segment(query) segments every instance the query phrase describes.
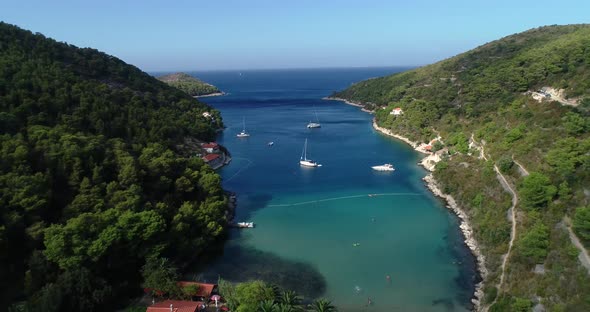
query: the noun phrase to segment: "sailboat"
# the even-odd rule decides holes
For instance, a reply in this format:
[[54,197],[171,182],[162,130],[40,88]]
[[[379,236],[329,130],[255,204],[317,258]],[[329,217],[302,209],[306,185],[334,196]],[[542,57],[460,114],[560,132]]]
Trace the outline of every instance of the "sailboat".
[[318,115],[317,117],[317,112],[314,106],[314,111],[316,119],[316,122],[314,122],[310,121],[307,125],[307,128],[311,129],[312,128],[321,128],[321,124],[319,122]]
[[245,129],[245,117],[243,120],[243,129],[238,135],[237,133],[237,137],[241,138],[248,137],[251,135],[247,133]]
[[304,147],[300,161],[299,160],[300,165],[308,167],[319,167],[323,165],[319,164],[313,160],[309,159],[307,159],[307,138],[305,141]]

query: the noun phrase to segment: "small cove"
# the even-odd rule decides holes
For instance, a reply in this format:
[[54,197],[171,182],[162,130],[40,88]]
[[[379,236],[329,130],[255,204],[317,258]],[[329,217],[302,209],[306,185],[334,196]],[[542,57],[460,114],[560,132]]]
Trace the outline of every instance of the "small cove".
[[[322,296],[330,299],[343,311],[463,311],[468,310],[476,276],[473,257],[463,243],[456,218],[421,184],[425,171],[416,165],[421,156],[404,143],[382,135],[371,129],[371,116],[358,108],[322,98],[357,81],[398,71],[403,68],[292,70],[194,73],[198,77],[215,85],[228,94],[224,96],[200,99],[220,110],[227,127],[217,140],[231,151],[233,161],[220,171],[226,188],[238,195],[237,221],[254,221],[256,229],[238,231],[233,230],[221,256],[202,271],[201,277],[211,280],[221,277],[235,282],[257,278],[295,289],[307,298]],[[321,168],[302,168],[298,163],[305,139],[308,139],[308,156],[322,164]],[[397,168],[393,173],[374,172],[370,166],[391,162]],[[243,119],[252,137],[241,139],[234,136],[241,131]],[[306,124],[315,118],[315,111],[323,128],[307,129]],[[373,304],[366,307],[369,296]]]

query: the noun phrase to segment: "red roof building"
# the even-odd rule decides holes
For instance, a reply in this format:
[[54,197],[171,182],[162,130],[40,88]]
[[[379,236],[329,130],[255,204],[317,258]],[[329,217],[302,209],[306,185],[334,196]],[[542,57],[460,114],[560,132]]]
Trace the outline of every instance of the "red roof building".
[[221,156],[218,154],[208,154],[202,157],[202,159],[206,162],[204,163],[208,163],[215,160],[219,158]]
[[202,148],[209,153],[211,153],[215,152],[219,150],[219,146],[218,144],[214,142],[209,142],[211,143],[206,143],[202,145]]
[[211,148],[216,149],[220,146],[217,143],[213,142],[209,143],[206,143],[201,146],[204,148]]
[[196,312],[201,310],[201,306],[203,306],[203,302],[197,301],[191,301],[169,300],[164,300],[166,301],[158,302],[151,306],[147,307],[146,312]]
[[176,284],[182,288],[189,286],[197,286],[198,288],[197,292],[193,295],[197,297],[202,297],[208,299],[210,298],[213,293],[217,291],[217,284],[212,284],[202,283],[187,281],[180,281]]

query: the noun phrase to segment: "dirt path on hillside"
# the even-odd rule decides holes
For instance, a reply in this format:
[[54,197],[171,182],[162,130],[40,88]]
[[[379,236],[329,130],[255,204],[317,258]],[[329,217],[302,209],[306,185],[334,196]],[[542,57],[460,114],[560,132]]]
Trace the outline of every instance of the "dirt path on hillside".
[[[511,228],[510,239],[507,252],[502,257],[500,280],[496,286],[498,290],[498,294],[492,303],[488,306],[483,309],[484,311],[488,311],[489,307],[493,306],[496,302],[499,296],[504,282],[505,276],[506,266],[510,256],[513,246],[516,235],[516,215],[515,208],[518,203],[518,197],[516,193],[502,174],[496,165],[494,165],[494,171],[496,172],[496,176],[502,186],[506,191],[511,193],[512,197],[512,204],[508,211],[508,218],[511,223]],[[481,156],[487,161],[484,150],[484,144],[481,144]]]
[[503,284],[505,276],[505,268],[511,253],[513,245],[516,235],[516,215],[515,208],[518,203],[518,197],[516,193],[505,178],[500,172],[496,165],[494,165],[494,169],[497,174],[497,177],[504,189],[512,194],[512,204],[509,210],[509,218],[512,224],[511,229],[511,238],[509,242],[508,251],[503,257],[501,268],[502,271],[500,276],[500,280],[497,286],[498,290],[500,290]]
[[529,173],[515,158],[514,160],[514,156],[512,156],[512,159],[515,164],[519,167],[519,171],[520,171],[522,176],[528,176],[529,174]]
[[589,274],[590,274],[590,257],[587,250],[586,249],[580,241],[576,234],[573,232],[571,224],[571,220],[566,216],[565,218],[564,216],[564,222],[569,233],[569,236],[572,243],[580,252],[578,258],[583,266],[587,269]]

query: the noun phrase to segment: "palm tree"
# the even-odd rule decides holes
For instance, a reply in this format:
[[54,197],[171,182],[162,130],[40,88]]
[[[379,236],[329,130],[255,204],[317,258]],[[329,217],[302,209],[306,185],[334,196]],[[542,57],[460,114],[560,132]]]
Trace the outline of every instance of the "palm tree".
[[312,304],[312,310],[316,312],[337,312],[337,311],[336,307],[332,305],[331,301],[328,300],[323,298],[319,298],[321,299],[315,300]]
[[303,311],[301,307],[299,306],[294,306],[287,304],[283,303],[279,303],[277,306],[277,312],[298,312]]
[[261,302],[260,302],[258,310],[258,312],[275,312],[277,311],[277,307],[274,301],[272,300],[266,300]]
[[288,290],[281,292],[278,301],[284,304],[295,306],[300,305],[301,303],[302,298],[294,291],[291,290]]

